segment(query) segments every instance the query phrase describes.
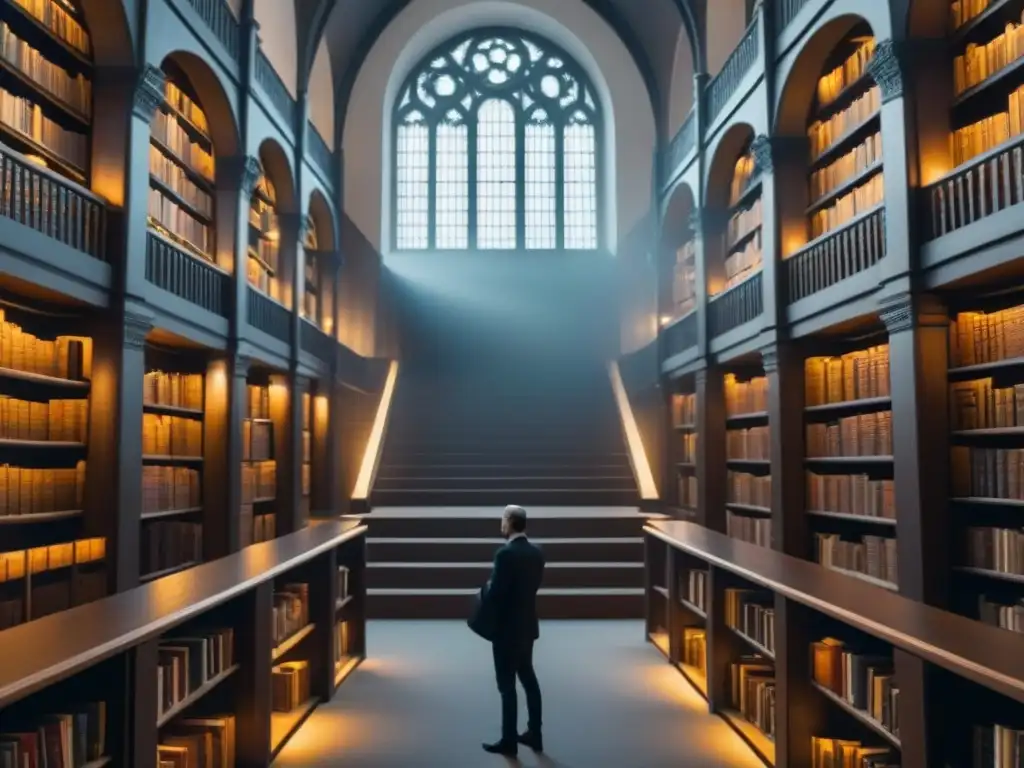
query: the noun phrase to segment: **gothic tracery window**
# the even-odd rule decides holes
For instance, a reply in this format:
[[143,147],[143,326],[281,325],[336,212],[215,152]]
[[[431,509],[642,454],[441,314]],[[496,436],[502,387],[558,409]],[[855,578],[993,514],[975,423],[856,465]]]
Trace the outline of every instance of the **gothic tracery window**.
[[395,106],[393,241],[397,250],[426,250],[597,249],[598,241],[600,111],[593,89],[580,67],[552,43],[520,31],[488,29],[464,33],[429,54],[405,81]]

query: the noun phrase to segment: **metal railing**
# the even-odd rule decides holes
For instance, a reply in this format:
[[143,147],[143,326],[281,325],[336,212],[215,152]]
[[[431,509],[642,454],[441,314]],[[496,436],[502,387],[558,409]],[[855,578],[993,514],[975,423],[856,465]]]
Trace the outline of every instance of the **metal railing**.
[[225,0],[188,0],[188,2],[224,46],[233,60],[238,61],[240,54],[240,24]]
[[709,332],[712,338],[720,336],[760,316],[763,311],[762,273],[758,272],[746,280],[711,298],[708,304],[708,312]]
[[696,122],[692,108],[685,121],[662,153],[661,168],[663,182],[669,183],[686,158],[694,149],[696,141]]
[[248,287],[247,316],[248,324],[287,344],[291,341],[290,328],[291,314],[288,309],[259,291]]
[[886,249],[884,208],[878,208],[851,221],[839,228],[818,238],[788,258],[783,261],[788,301],[792,303],[820,291],[873,266],[885,256]]
[[329,336],[322,329],[304,318],[300,324],[300,349],[327,363],[331,361],[337,346],[336,340]]
[[326,142],[311,122],[307,122],[307,147],[312,158],[315,164],[320,167],[326,175],[328,180],[333,180],[334,176],[334,154],[328,146]]
[[708,104],[707,119],[710,124],[721,112],[726,104],[736,91],[747,73],[756,63],[759,52],[759,16],[756,14],[738,45],[729,56],[722,68],[708,84],[706,90]]
[[774,0],[775,14],[775,28],[776,34],[781,33],[785,28],[797,15],[807,3],[809,0]]
[[231,275],[197,256],[192,255],[161,235],[151,231],[148,235],[145,274],[147,282],[216,315],[227,317],[230,305]]
[[255,67],[255,74],[256,80],[268,96],[273,107],[284,119],[289,127],[294,130],[295,122],[296,103],[289,92],[286,86],[261,48],[257,52]]
[[692,311],[668,326],[664,330],[664,356],[668,358],[697,346],[698,340],[697,313]]

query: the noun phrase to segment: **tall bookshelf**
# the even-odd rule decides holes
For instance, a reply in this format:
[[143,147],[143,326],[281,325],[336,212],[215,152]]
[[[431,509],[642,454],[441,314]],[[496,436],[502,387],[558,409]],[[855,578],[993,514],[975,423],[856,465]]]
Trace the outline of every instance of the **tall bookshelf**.
[[247,405],[243,428],[241,539],[243,545],[270,540],[276,537],[276,512],[274,507],[277,493],[276,464],[274,448],[274,423],[271,417],[271,393],[269,383],[258,374],[253,374],[247,388]]
[[90,160],[89,136],[92,122],[92,84],[93,72],[91,40],[77,4],[70,0],[13,0],[0,5],[0,140],[32,161],[52,170],[83,186],[88,183]]
[[808,238],[813,241],[875,210],[883,204],[882,143],[879,118],[881,103],[880,89],[867,72],[867,65],[873,55],[875,42],[866,28],[857,27],[836,48],[819,80],[807,130],[810,150],[810,162],[807,217]]
[[768,409],[768,380],[759,365],[724,374],[724,390],[726,417],[726,530],[729,535],[742,540],[768,547],[772,546],[770,439]]
[[140,554],[142,579],[147,580],[193,566],[203,560],[203,501],[205,374],[182,356],[149,346],[146,351],[147,369],[144,379],[143,402],[143,469]]
[[253,190],[250,203],[247,277],[250,284],[256,289],[277,301],[282,301],[282,288],[279,271],[279,242],[280,232],[276,204],[276,191],[274,186],[265,174],[261,174]]
[[696,517],[698,504],[697,443],[699,438],[697,426],[697,396],[691,384],[683,384],[683,391],[671,394],[671,429],[669,459],[673,473],[674,480],[675,506],[683,518],[692,519]]
[[896,515],[893,474],[892,419],[888,344],[863,341],[842,344],[834,355],[809,357],[805,362],[805,435],[806,511],[812,536],[812,556],[818,563],[893,590],[897,589]]
[[679,318],[693,311],[696,307],[696,243],[691,232],[688,232],[684,241],[676,250],[672,266],[671,283],[671,304],[669,314],[670,319]]
[[726,214],[725,230],[722,235],[723,269],[720,280],[709,287],[711,294],[716,295],[732,288],[758,273],[762,267],[762,207],[760,174],[755,174],[755,162],[749,146],[737,160],[733,170],[729,192],[729,207]]
[[323,315],[325,308],[321,299],[323,283],[322,267],[318,253],[319,243],[314,216],[309,216],[305,227],[304,250],[304,284],[303,295],[300,309],[302,317],[320,328],[324,328]]
[[957,577],[953,606],[958,610],[980,620],[1016,632],[1024,632],[1024,561],[1020,556],[1024,539],[1020,517],[1024,506],[1024,335],[1020,331],[1024,310],[1020,294],[982,311],[956,311],[950,329],[950,358],[951,499],[956,529],[953,540],[962,542],[955,570]]
[[302,519],[308,519],[311,506],[312,484],[312,459],[313,449],[314,399],[309,391],[302,393],[301,406],[302,410],[301,455],[301,462],[300,495],[302,507]]
[[168,238],[188,254],[214,262],[214,194],[215,162],[213,145],[206,116],[185,75],[169,61],[163,65],[166,77],[164,102],[156,111],[151,125],[150,148],[150,186],[148,220],[150,228]]

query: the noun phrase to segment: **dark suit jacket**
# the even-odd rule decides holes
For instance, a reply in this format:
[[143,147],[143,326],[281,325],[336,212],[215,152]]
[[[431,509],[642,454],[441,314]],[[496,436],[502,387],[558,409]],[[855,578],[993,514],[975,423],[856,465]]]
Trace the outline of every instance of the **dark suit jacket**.
[[481,596],[481,612],[493,627],[492,640],[495,644],[516,646],[536,640],[539,636],[539,626],[536,607],[536,596],[542,581],[545,564],[543,552],[523,535],[510,541],[496,552],[491,578]]

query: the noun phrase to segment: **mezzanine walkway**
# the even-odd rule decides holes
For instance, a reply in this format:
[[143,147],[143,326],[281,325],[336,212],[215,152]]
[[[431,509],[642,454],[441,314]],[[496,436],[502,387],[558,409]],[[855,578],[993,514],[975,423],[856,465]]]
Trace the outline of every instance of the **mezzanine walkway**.
[[368,660],[344,682],[333,701],[317,710],[274,762],[277,768],[311,768],[315,766],[351,768],[481,768],[510,765],[551,768],[756,768],[762,765],[724,722],[708,713],[704,701],[644,638],[640,621],[544,621],[534,660],[544,693],[546,756],[536,756],[524,747],[517,762],[483,753],[479,743],[498,738],[499,700],[495,687],[489,646],[457,621],[376,621],[368,623]]

